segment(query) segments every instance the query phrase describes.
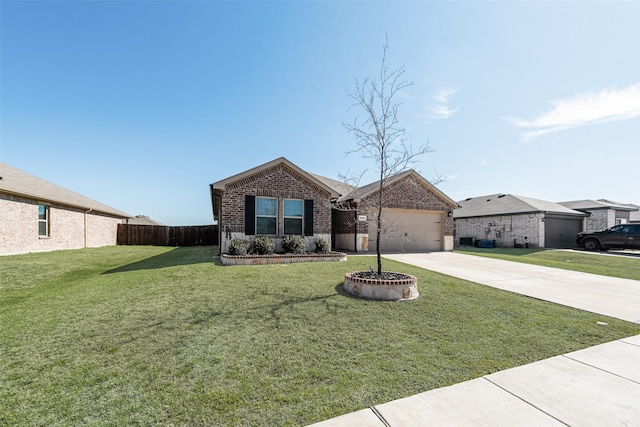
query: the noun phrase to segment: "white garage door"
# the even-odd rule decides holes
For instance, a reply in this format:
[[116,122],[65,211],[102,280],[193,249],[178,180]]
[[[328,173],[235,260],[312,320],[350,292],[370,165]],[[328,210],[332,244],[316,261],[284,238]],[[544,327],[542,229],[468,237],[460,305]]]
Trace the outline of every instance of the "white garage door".
[[[392,209],[383,209],[383,233],[381,237],[381,252],[414,252],[439,251],[443,249],[442,213],[422,210]],[[369,223],[369,251],[376,252],[376,225]]]

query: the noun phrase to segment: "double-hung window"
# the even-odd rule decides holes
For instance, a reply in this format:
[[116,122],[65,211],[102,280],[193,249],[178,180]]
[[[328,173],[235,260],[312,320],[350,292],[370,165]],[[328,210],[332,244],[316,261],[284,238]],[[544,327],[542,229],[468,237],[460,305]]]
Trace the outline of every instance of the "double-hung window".
[[38,205],[38,233],[40,237],[49,237],[49,207],[45,205]]
[[266,234],[271,235],[277,234],[277,198],[256,197],[256,234],[262,235]]
[[303,200],[291,199],[284,199],[284,235],[303,235]]
[[313,227],[314,221],[314,199],[308,199],[304,200],[298,199],[291,199],[271,197],[265,197],[245,194],[245,210],[244,214],[245,232],[246,235],[296,235],[313,236],[314,231]]

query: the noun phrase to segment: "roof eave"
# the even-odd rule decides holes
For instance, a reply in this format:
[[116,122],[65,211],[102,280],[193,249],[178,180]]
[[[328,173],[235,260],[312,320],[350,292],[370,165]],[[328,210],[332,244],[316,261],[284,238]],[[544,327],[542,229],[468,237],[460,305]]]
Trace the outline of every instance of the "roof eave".
[[538,214],[550,214],[568,216],[583,217],[588,215],[581,212],[574,212],[576,213],[568,212],[546,211],[541,210],[519,211],[498,213],[486,214],[470,215],[466,215],[462,216],[456,215],[455,209],[453,215],[454,219],[473,218],[489,217],[504,216],[515,215]]
[[27,199],[38,201],[45,203],[54,203],[59,205],[87,211],[97,212],[108,215],[125,219],[134,218],[134,216],[115,209],[110,210],[97,207],[93,207],[89,206],[70,203],[66,201],[53,198],[48,198],[4,189],[0,189],[0,193],[7,194]]

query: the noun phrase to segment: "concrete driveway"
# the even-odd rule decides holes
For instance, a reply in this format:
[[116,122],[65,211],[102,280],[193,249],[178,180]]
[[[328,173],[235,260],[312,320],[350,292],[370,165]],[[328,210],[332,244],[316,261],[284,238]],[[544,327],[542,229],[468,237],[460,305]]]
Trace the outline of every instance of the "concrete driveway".
[[603,276],[592,274],[539,266],[451,252],[435,252],[431,253],[401,254],[388,254],[383,257],[493,287],[576,308],[637,323],[640,323],[640,281]]
[[[640,334],[626,339],[619,340],[499,372],[451,386],[433,390],[375,406],[314,424],[317,427],[343,427],[466,426],[640,426]],[[386,255],[384,257],[494,287],[625,320],[640,323],[640,281],[620,279],[448,252]]]

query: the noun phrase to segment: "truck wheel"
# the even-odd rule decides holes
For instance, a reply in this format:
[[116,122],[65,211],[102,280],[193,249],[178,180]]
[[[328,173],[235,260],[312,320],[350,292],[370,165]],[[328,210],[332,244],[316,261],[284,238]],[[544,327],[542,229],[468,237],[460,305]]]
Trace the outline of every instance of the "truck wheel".
[[591,251],[599,250],[600,246],[599,242],[595,239],[588,239],[583,242],[583,245],[584,249]]

